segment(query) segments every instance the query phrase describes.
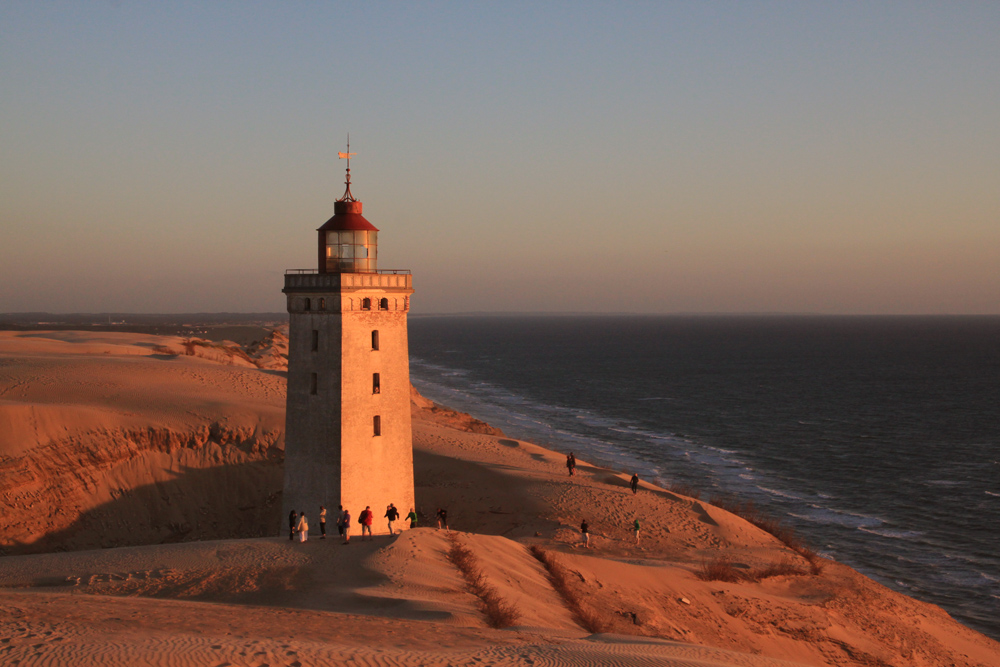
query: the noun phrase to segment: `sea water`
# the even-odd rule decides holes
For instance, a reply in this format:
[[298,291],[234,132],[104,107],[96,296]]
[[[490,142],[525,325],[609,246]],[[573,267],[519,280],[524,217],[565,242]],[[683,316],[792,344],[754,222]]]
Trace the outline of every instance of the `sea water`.
[[411,373],[414,384],[427,397],[492,423],[507,433],[662,483],[698,488],[704,497],[727,495],[751,501],[792,526],[819,553],[849,565],[894,589],[941,606],[959,621],[1000,640],[1000,317],[797,317],[481,316],[477,317],[413,317],[410,322]]

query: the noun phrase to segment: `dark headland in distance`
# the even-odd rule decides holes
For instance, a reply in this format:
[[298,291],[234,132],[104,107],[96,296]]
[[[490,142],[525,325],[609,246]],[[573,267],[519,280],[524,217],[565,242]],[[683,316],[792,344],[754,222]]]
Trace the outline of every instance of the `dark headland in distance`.
[[136,313],[74,313],[70,314],[37,312],[25,313],[0,313],[0,331],[78,330],[137,333],[156,335],[200,338],[215,341],[229,340],[239,344],[246,344],[263,339],[272,329],[288,324],[288,313],[182,313],[160,314]]

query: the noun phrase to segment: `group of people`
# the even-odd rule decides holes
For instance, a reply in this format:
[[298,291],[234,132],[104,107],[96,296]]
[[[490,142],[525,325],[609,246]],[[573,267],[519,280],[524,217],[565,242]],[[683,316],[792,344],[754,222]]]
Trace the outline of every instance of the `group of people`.
[[[307,541],[309,533],[309,524],[305,511],[299,512],[292,510],[289,515],[289,540],[294,540],[297,534],[300,542]],[[339,534],[345,545],[350,543],[352,520],[351,513],[340,504],[336,523]],[[373,540],[372,526],[374,521],[374,515],[369,505],[357,516],[357,522],[361,529],[361,539],[364,541],[366,534],[369,540]],[[387,508],[384,516],[387,520],[388,532],[390,536],[396,534],[395,522],[399,520],[400,514],[394,504],[390,503]],[[326,539],[326,525],[327,511],[324,506],[320,506],[319,517],[320,539]],[[418,520],[415,510],[411,508],[406,518],[410,528],[416,527]],[[442,510],[438,510],[440,528],[440,517]]]
[[[289,539],[294,540],[297,533],[301,542],[308,540],[309,526],[305,512],[298,513],[293,509],[289,516]],[[344,544],[350,543],[352,517],[349,511],[340,504],[336,526],[340,535],[344,540]],[[373,540],[372,527],[374,516],[370,506],[366,506],[356,520],[361,527],[361,539]],[[387,521],[388,535],[396,534],[395,522],[399,520],[400,512],[391,502],[387,507],[384,517]],[[590,535],[588,522],[585,518],[581,523],[580,529],[583,547],[590,548]],[[326,523],[327,511],[324,506],[320,506],[319,519],[320,539],[326,539]],[[438,528],[448,530],[447,509],[438,508],[436,514]],[[565,462],[570,476],[575,475],[576,461],[574,453],[570,452]],[[409,528],[415,528],[419,522],[415,510],[411,508],[406,518],[409,522]],[[633,495],[637,494],[640,480],[638,474],[634,472],[629,484]],[[637,545],[640,538],[640,521],[636,517],[631,526]]]
[[[590,548],[590,541],[589,524],[585,518],[581,523],[580,530],[581,532],[582,544],[585,548]],[[576,460],[574,453],[570,452],[567,456],[566,461],[569,476],[575,476]],[[629,486],[634,496],[638,491],[640,479],[637,473],[634,473],[630,480]],[[631,527],[634,534],[636,544],[639,544],[640,534],[640,522],[638,518],[635,518]]]

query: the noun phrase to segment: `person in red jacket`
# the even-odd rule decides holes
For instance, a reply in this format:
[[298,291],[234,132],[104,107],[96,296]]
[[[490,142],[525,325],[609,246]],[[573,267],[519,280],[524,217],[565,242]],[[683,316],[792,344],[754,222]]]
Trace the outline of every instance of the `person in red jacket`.
[[372,533],[373,514],[369,506],[366,506],[365,510],[363,510],[359,517],[359,522],[362,528],[362,541],[366,533],[367,533],[369,540],[373,540]]

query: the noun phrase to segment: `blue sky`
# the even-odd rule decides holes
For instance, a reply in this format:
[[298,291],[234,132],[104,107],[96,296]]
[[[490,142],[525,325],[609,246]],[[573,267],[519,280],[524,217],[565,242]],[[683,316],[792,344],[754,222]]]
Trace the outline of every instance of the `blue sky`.
[[343,163],[335,158],[351,132],[355,191],[380,233],[380,268],[411,268],[415,275],[414,311],[651,312],[999,313],[1000,301],[1000,3],[204,3],[76,3],[0,4],[0,227],[0,311],[115,312],[281,311],[282,271],[313,266],[315,234],[343,190]]

